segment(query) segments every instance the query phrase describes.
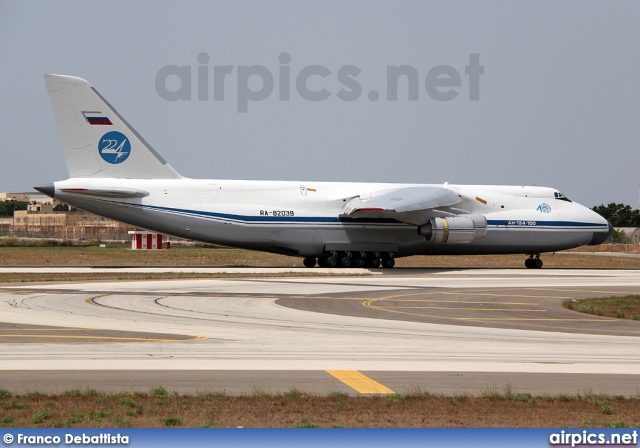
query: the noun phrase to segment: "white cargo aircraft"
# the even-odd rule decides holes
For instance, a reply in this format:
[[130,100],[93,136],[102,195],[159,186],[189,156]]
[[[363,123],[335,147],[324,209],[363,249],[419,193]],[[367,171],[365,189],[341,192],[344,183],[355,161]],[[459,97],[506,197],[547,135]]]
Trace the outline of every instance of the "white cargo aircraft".
[[572,201],[555,189],[533,186],[498,186],[319,182],[206,180],[184,178],[169,165],[87,81],[72,76],[44,75],[70,176],[67,180],[36,187],[41,192],[78,208],[135,226],[190,240],[302,257],[306,266],[394,267],[395,258],[424,254],[527,254],[526,268],[541,268],[540,253],[603,243],[612,232],[611,224],[589,209]]

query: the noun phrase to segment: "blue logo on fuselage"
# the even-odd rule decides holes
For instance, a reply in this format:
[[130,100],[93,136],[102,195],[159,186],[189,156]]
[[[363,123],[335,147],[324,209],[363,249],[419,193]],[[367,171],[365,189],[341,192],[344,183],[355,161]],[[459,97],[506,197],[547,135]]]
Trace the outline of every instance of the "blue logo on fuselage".
[[539,204],[536,210],[541,212],[544,213],[551,213],[551,206],[545,203],[541,203],[543,204]]
[[98,144],[99,153],[103,160],[111,164],[118,164],[124,162],[129,156],[131,152],[131,145],[127,137],[123,134],[117,131],[111,131],[102,136]]

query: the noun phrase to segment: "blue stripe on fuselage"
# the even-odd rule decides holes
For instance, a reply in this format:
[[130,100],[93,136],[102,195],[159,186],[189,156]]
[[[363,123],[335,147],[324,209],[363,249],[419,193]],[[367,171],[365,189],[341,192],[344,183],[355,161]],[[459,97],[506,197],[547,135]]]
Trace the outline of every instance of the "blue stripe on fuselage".
[[[249,224],[254,223],[282,223],[353,224],[398,224],[411,225],[389,218],[353,218],[331,217],[308,217],[258,216],[242,215],[173,208],[169,207],[111,201],[104,201],[118,205],[126,205],[134,207],[185,215],[236,221]],[[526,224],[519,225],[513,223],[518,221],[527,223],[532,221],[515,220],[488,220],[487,225],[491,227],[499,227],[527,229],[543,228],[547,230],[553,228],[567,230],[572,227],[582,228],[593,227],[597,229],[608,229],[607,224],[570,221],[535,221],[536,225]]]
[[363,223],[386,224],[406,224],[396,220],[387,218],[352,218],[330,217],[309,217],[261,216],[241,215],[202,211],[198,210],[190,210],[142,204],[126,203],[115,201],[106,201],[113,204],[126,205],[154,210],[195,216],[217,218],[219,219],[232,220],[249,223],[264,222],[289,222],[293,223],[297,222],[310,223]]
[[[513,227],[524,228],[547,227],[589,227],[593,227],[605,229],[609,229],[607,224],[583,222],[569,221],[533,221],[518,219],[514,219],[512,220],[488,220],[487,223],[490,226]],[[522,222],[525,224],[517,224],[517,222]],[[530,222],[535,222],[535,224],[527,224]]]

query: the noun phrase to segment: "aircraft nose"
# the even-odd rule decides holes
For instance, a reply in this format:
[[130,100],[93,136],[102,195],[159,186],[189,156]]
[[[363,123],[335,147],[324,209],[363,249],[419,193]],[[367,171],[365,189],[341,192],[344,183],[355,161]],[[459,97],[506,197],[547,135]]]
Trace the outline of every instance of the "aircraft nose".
[[605,232],[594,232],[593,235],[592,239],[589,245],[598,245],[604,243],[609,237],[613,232],[613,227],[611,223],[607,221],[608,226],[608,230]]

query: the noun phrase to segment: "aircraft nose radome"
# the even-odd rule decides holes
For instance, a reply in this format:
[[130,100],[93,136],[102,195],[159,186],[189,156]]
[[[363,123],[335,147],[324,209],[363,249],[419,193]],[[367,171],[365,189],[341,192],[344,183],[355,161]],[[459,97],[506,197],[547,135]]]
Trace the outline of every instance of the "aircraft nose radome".
[[52,183],[50,183],[45,185],[34,187],[34,189],[48,196],[53,198],[55,195],[55,185]]
[[608,231],[604,232],[594,232],[593,235],[592,239],[589,245],[598,245],[604,243],[609,237],[613,232],[613,227],[611,223],[607,221],[608,227]]

